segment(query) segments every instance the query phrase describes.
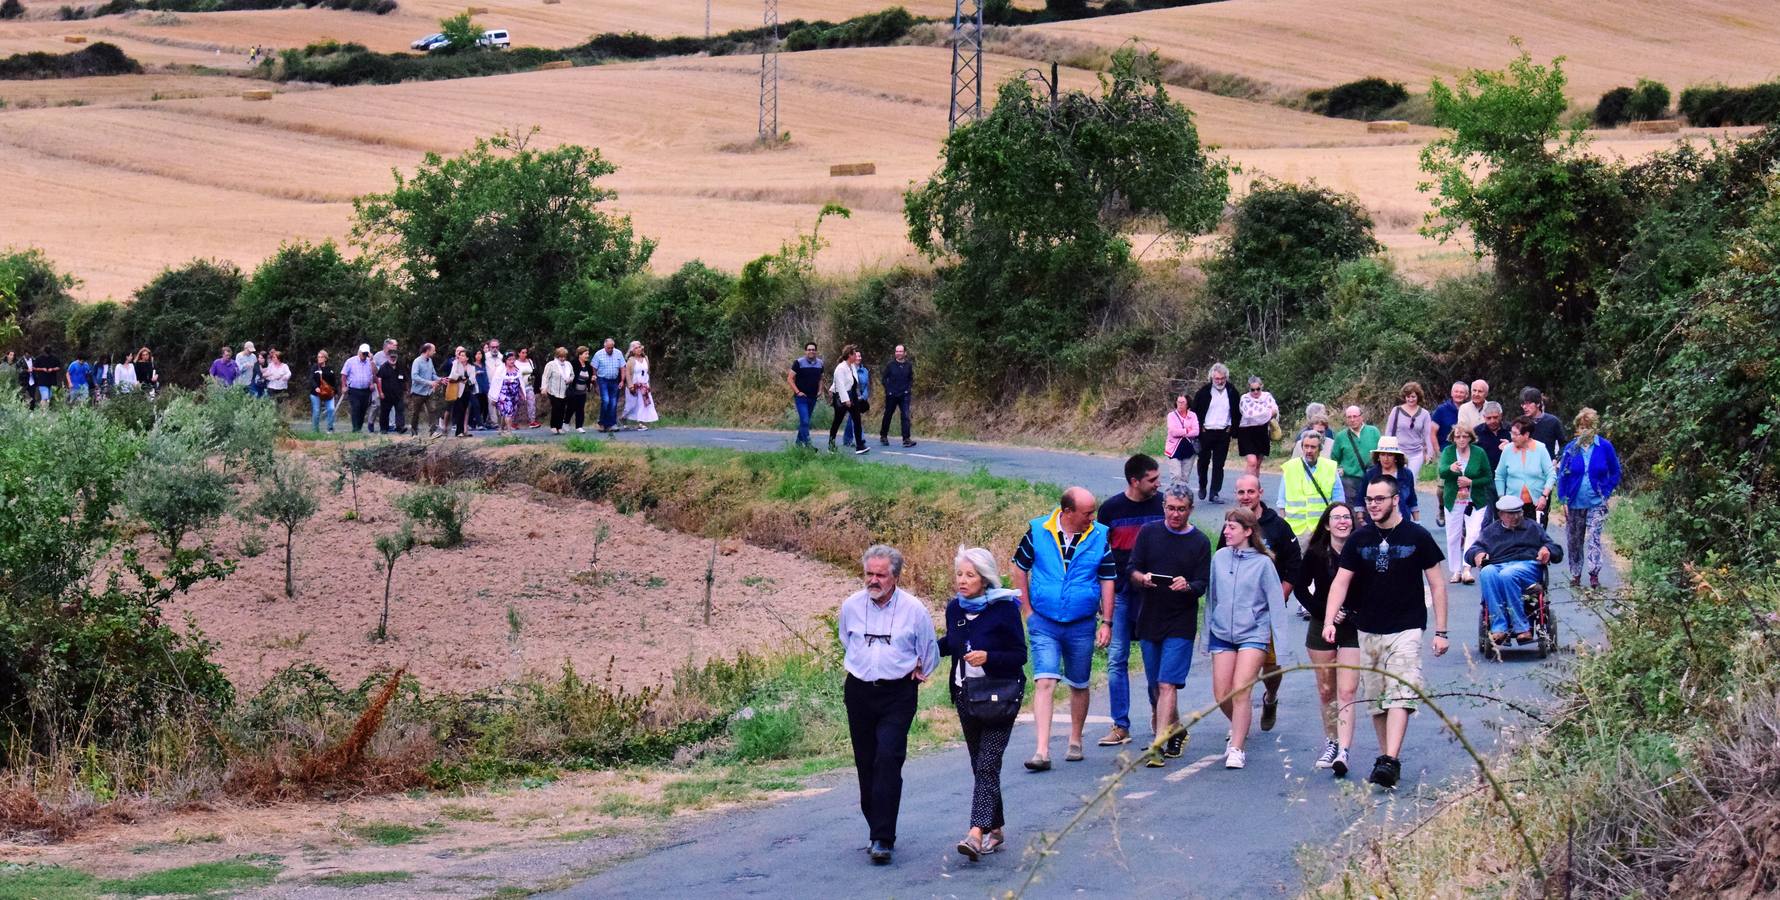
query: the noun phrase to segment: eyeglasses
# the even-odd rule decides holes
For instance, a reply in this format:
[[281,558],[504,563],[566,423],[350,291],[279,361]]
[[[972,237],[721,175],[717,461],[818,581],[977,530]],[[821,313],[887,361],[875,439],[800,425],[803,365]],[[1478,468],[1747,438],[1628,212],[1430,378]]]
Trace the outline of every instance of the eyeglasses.
[[1380,496],[1368,495],[1365,499],[1368,504],[1375,503],[1386,503],[1396,499],[1395,495],[1382,495]]

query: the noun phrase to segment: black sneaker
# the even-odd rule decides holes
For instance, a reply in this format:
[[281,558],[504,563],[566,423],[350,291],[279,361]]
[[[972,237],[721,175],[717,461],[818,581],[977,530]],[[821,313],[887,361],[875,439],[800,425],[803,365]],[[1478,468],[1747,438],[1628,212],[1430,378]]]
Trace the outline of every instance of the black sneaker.
[[904,440],[901,445],[904,448],[911,448],[916,446],[918,442],[913,440]]
[[860,446],[854,451],[855,455],[862,455],[866,454],[870,452],[870,447]]
[[887,437],[880,437],[880,445],[887,447],[891,445]]
[[1399,759],[1386,755],[1380,755],[1376,760],[1371,774],[1368,780],[1372,783],[1385,788],[1394,788],[1400,777],[1401,765]]
[[1162,755],[1167,758],[1179,759],[1183,754],[1188,737],[1186,732],[1182,731],[1167,739],[1162,750]]
[[1337,753],[1334,759],[1331,763],[1330,768],[1336,778],[1345,778],[1349,771],[1348,760],[1348,752],[1346,748],[1339,748]]
[[828,443],[828,450],[831,454],[837,452],[837,443],[831,439]]
[[1207,503],[1215,505],[1222,505],[1225,501],[1216,493],[1212,493],[1207,499]]

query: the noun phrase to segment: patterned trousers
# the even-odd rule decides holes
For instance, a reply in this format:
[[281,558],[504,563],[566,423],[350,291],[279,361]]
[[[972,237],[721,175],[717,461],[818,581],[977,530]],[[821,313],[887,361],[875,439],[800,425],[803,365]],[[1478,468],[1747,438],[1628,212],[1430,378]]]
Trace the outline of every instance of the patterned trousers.
[[999,779],[1005,750],[1011,735],[1013,722],[988,724],[959,710],[960,722],[966,741],[974,776],[974,786],[969,824],[986,832],[1000,828],[1004,825],[1001,787]]
[[1589,574],[1597,575],[1603,567],[1602,531],[1608,511],[1606,504],[1583,509],[1566,509],[1566,551],[1572,575],[1579,577],[1583,573],[1586,553],[1586,567]]

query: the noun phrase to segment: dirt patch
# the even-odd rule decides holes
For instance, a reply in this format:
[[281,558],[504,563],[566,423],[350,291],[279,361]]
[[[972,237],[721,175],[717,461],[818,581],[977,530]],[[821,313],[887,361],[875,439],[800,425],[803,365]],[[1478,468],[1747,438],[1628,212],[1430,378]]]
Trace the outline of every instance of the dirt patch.
[[278,671],[295,663],[316,663],[345,685],[403,665],[428,688],[459,692],[485,689],[530,675],[555,676],[564,664],[629,688],[660,684],[679,666],[784,642],[834,608],[856,585],[834,567],[786,553],[729,542],[716,557],[712,622],[702,624],[703,587],[712,542],[661,529],[612,508],[517,486],[475,496],[464,545],[450,550],[422,546],[396,564],[388,643],[369,640],[380,613],[384,580],[373,544],[376,535],[394,530],[400,520],[390,501],[411,486],[367,473],[358,484],[360,520],[347,520],[352,495],[323,492],[322,509],[297,536],[297,598],[283,597],[283,534],[237,518],[207,537],[231,557],[256,540],[265,548],[224,581],[207,583],[170,605],[174,616],[189,614],[218,646],[215,657],[243,693],[256,690]]

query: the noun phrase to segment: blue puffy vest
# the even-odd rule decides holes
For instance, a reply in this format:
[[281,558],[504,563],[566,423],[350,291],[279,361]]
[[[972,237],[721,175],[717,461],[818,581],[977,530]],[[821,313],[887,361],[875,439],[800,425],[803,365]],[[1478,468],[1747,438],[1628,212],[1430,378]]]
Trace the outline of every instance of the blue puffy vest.
[[1034,612],[1054,621],[1068,623],[1094,616],[1099,609],[1101,589],[1098,571],[1101,560],[1109,551],[1109,530],[1097,522],[1091,523],[1088,530],[1080,536],[1070,562],[1066,565],[1062,558],[1062,534],[1058,525],[1059,509],[1030,521],[1029,532],[1034,553],[1033,566],[1029,573],[1029,594]]

